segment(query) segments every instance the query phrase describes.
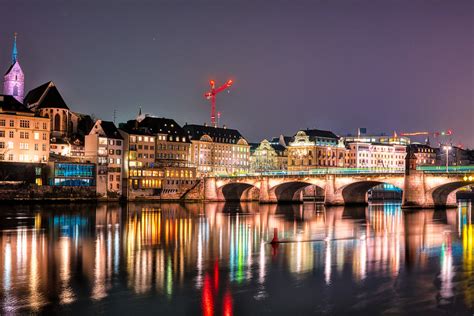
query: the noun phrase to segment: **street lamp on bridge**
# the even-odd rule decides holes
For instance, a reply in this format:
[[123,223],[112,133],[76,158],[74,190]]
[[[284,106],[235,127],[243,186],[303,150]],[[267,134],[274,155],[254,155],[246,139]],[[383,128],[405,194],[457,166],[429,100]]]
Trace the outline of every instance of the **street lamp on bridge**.
[[444,146],[444,150],[446,151],[446,171],[448,174],[449,170],[449,151],[453,148],[450,146]]

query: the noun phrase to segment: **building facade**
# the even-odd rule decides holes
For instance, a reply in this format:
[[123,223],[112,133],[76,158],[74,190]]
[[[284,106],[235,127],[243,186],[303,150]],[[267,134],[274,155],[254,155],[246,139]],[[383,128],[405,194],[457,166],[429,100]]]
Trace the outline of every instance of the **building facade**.
[[160,183],[160,195],[163,197],[177,198],[196,183],[196,169],[190,162],[189,156],[191,143],[185,131],[176,121],[166,118],[161,118],[139,114],[138,118],[121,125],[121,129],[128,132],[134,130],[145,135],[152,136],[155,142],[154,147],[154,154],[150,151],[149,155],[154,155],[153,159],[149,159],[150,163],[153,160],[153,169],[161,170],[162,174],[158,172],[158,177],[163,176]]
[[190,158],[191,163],[197,167],[198,177],[214,175],[231,175],[244,173],[248,173],[250,169],[250,146],[240,132],[234,129],[223,128],[204,125],[185,125],[184,129],[192,142]]
[[[344,137],[345,143],[356,143],[354,142],[363,143],[376,143],[385,144],[398,145],[402,145],[406,146],[410,144],[410,138],[404,136],[400,136],[395,133],[391,135],[370,135],[365,133],[365,129],[359,129],[359,130],[356,136],[350,135]],[[364,133],[359,131],[364,130]]]
[[71,111],[54,83],[50,81],[28,92],[25,98],[25,104],[29,109],[33,111],[38,115],[49,119],[51,128],[50,138],[51,144],[51,153],[58,156],[79,158],[85,156],[84,138],[94,126],[94,122],[90,116]]
[[90,132],[85,138],[85,158],[97,165],[96,172],[96,185],[97,193],[104,197],[119,197],[122,193],[122,176],[123,154],[123,138],[113,122],[97,120]]
[[288,151],[288,171],[305,171],[318,168],[333,168],[344,167],[346,150],[342,140],[332,132],[328,131],[314,129],[310,130],[300,130],[294,137],[293,141],[289,142]]
[[96,167],[94,163],[61,162],[49,162],[48,165],[49,169],[48,178],[48,184],[52,186],[95,186],[96,173],[95,169]]
[[352,142],[347,145],[348,151],[347,149],[345,166],[349,168],[389,169],[400,171],[405,170],[406,158],[407,153],[405,145],[375,143],[359,142]]
[[287,170],[288,158],[287,149],[279,143],[277,144],[271,143],[265,139],[263,141],[257,144],[251,145],[250,166],[250,172],[257,172],[276,171]]
[[147,132],[142,130],[134,129],[128,129],[124,126],[119,129],[124,141],[124,163],[122,175],[123,181],[123,195],[130,199],[141,197],[159,196],[161,192],[164,175],[164,170],[157,165],[155,161],[156,157],[156,135]]
[[49,120],[38,116],[23,105],[12,96],[8,95],[0,95],[0,161],[37,163],[40,162],[47,162],[49,158],[49,137],[50,127]]
[[433,148],[428,145],[424,144],[413,143],[407,146],[407,155],[413,155],[416,160],[416,166],[424,166],[437,165],[437,149]]

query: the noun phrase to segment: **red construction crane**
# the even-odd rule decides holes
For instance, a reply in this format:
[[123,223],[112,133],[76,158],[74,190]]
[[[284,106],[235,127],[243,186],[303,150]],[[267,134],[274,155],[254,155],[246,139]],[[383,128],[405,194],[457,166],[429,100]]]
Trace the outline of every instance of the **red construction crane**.
[[224,90],[229,88],[232,86],[233,82],[232,80],[228,80],[225,84],[216,89],[215,86],[215,82],[214,80],[210,80],[210,84],[211,90],[205,93],[204,96],[206,99],[211,100],[211,124],[215,127],[217,127],[216,118],[216,95]]
[[410,132],[405,132],[399,134],[402,136],[418,136],[425,135],[437,137],[442,136],[450,136],[454,133],[453,132],[451,129],[449,129],[445,131],[431,132],[424,131]]
[[451,142],[452,144],[452,139],[446,139],[443,141],[438,138],[443,137],[453,136],[453,132],[451,129],[447,129],[449,130],[441,131],[430,132],[424,131],[408,132],[400,133],[401,136],[423,136],[423,135],[427,136],[427,141],[431,137],[433,137],[438,145],[442,145],[440,144],[445,143]]

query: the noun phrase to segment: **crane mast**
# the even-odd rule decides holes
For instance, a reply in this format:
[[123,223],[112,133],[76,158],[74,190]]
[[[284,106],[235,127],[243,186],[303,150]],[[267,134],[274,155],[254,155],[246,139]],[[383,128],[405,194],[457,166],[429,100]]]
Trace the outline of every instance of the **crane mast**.
[[216,95],[221,92],[231,87],[234,81],[230,80],[229,80],[224,84],[216,89],[216,84],[214,80],[210,80],[210,90],[204,94],[205,98],[211,101],[211,124],[215,127],[217,127],[216,116]]

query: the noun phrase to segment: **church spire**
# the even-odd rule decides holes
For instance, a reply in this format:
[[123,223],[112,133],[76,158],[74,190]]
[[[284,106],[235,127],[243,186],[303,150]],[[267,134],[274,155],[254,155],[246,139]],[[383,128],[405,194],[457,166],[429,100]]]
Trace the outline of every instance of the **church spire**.
[[16,42],[17,38],[17,34],[15,31],[14,35],[14,39],[12,53],[12,64],[15,64],[17,60],[18,56],[17,46]]

